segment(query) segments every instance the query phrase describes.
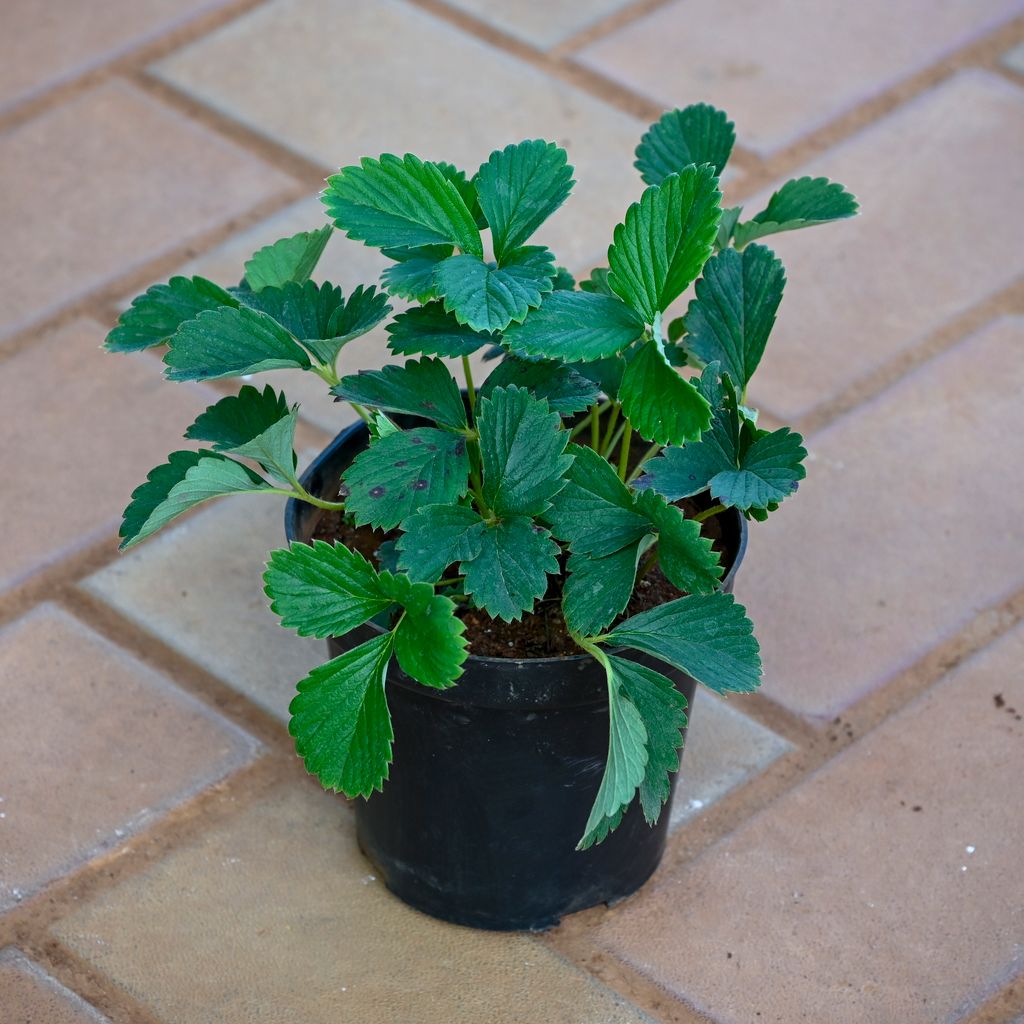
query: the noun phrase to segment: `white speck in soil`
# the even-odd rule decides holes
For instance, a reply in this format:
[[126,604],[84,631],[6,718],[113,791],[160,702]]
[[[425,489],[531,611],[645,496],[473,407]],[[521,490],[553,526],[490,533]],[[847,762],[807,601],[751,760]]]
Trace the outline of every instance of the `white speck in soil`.
[[972,845],[968,845],[965,849],[968,854],[972,854],[974,853],[976,848]]

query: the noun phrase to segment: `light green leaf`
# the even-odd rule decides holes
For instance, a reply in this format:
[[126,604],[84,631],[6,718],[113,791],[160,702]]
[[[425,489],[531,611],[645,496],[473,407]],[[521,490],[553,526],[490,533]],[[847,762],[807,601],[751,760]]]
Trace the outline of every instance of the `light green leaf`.
[[455,614],[455,604],[450,598],[433,594],[433,588],[424,583],[429,595],[425,601],[407,610],[394,632],[395,654],[403,671],[423,685],[438,688],[452,687],[461,673],[463,664],[467,656],[467,642],[464,637],[465,625]]
[[494,389],[489,396],[480,400],[477,406],[477,417],[483,472],[483,496],[488,505],[499,517],[511,515],[535,516],[543,512],[554,494],[564,486],[564,474],[572,463],[572,456],[564,454],[569,432],[562,431],[560,417],[543,401],[535,398],[523,388],[509,386]]
[[736,247],[740,248],[760,237],[852,217],[858,212],[859,206],[855,198],[840,184],[824,178],[803,177],[789,181],[773,194],[766,207],[749,221],[736,226],[733,236]]
[[438,263],[454,254],[451,244],[412,248],[390,248],[382,250],[384,256],[397,261],[382,273],[381,280],[389,294],[412,301],[423,303],[439,298],[433,277]]
[[421,509],[404,521],[404,531],[397,542],[399,567],[413,579],[436,582],[453,563],[472,560],[479,554],[484,526],[483,520],[473,508],[460,505],[432,505]]
[[647,185],[658,185],[670,174],[680,172],[690,164],[713,164],[715,174],[721,176],[735,143],[735,127],[724,112],[704,103],[666,112],[644,135],[637,149],[635,165]]
[[711,424],[711,411],[709,403],[689,381],[680,376],[667,360],[660,339],[655,338],[645,343],[627,364],[619,389],[619,397],[624,411],[636,430],[647,440],[665,445],[678,445],[698,436]]
[[523,360],[509,355],[491,373],[477,392],[480,397],[487,397],[495,388],[513,385],[528,390],[538,399],[546,401],[550,407],[562,416],[568,416],[586,409],[598,399],[599,391],[596,384],[573,368],[558,362],[546,360]]
[[647,653],[690,675],[716,692],[751,692],[759,686],[761,673],[759,646],[744,608],[730,595],[719,593],[688,596],[635,615],[619,625],[604,638],[607,643],[625,646]]
[[328,224],[319,229],[299,233],[290,237],[283,238],[257,251],[245,264],[245,281],[254,292],[269,287],[281,287],[289,283],[302,284],[309,280],[333,232],[332,226]]
[[424,358],[419,360],[409,360],[402,366],[388,365],[379,370],[370,371],[364,370],[342,378],[339,384],[332,388],[332,394],[348,401],[388,411],[420,416],[456,430],[467,428],[466,411],[458,385],[445,364],[437,358]]
[[321,198],[335,224],[350,237],[372,246],[385,248],[451,244],[464,252],[482,258],[483,252],[479,231],[460,191],[438,166],[408,154],[403,158],[384,153],[379,160],[363,158],[359,166],[345,167],[328,179],[328,186]]
[[344,792],[349,797],[366,796],[379,789],[387,776],[392,750],[393,732],[384,689],[384,682],[393,647],[392,633],[385,633],[373,638],[315,669],[298,684],[298,692],[290,706],[291,718],[289,729],[308,772],[317,776],[326,789]]
[[185,432],[184,438],[210,442],[216,451],[230,450],[251,440],[289,413],[289,407],[284,395],[267,384],[263,392],[251,385],[244,385],[236,396],[227,396],[206,409]]
[[714,592],[719,585],[723,572],[718,555],[713,549],[711,540],[702,536],[700,524],[686,517],[680,509],[667,503],[659,494],[649,491],[638,495],[636,507],[647,515],[658,534],[658,552],[659,564],[664,574],[674,586],[684,593],[695,594]]
[[443,296],[445,309],[455,315],[458,321],[478,331],[503,331],[510,323],[523,321],[530,309],[540,305],[544,294],[552,291],[555,272],[552,253],[543,247],[527,246],[508,254],[501,268],[472,255],[458,255],[442,261],[435,270],[435,282],[438,293]]
[[170,346],[164,358],[167,379],[178,381],[211,379],[244,375],[266,370],[290,368],[309,369],[310,358],[287,330],[266,314],[249,308],[222,308],[201,312],[195,319],[184,323],[170,340]]
[[543,222],[563,204],[573,186],[572,167],[568,165],[566,152],[553,143],[533,139],[492,153],[488,161],[480,169],[475,180],[480,205],[491,231],[496,259],[503,265],[506,256],[524,244]]
[[688,166],[678,174],[667,176],[661,185],[648,186],[639,201],[630,207],[622,224],[616,227],[608,254],[610,273],[608,281],[611,289],[643,316],[646,323],[652,324],[656,314],[665,310],[699,274],[713,247],[721,215],[718,182],[710,165]]
[[370,524],[385,530],[392,529],[419,509],[428,505],[454,503],[468,491],[469,464],[465,438],[435,428],[423,427],[403,431],[380,438],[357,456],[343,477],[347,491],[346,510],[354,515],[356,525]]
[[270,485],[250,469],[216,452],[172,452],[166,464],[151,470],[146,482],[133,491],[130,504],[124,512],[120,532],[122,550],[133,546],[197,504],[225,494],[269,489]]
[[283,417],[277,420],[255,437],[242,444],[227,450],[228,454],[256,461],[275,477],[294,487],[299,486],[296,474],[296,456],[294,452],[294,435],[299,407],[295,406]]
[[153,285],[143,294],[133,299],[131,306],[121,314],[117,325],[107,336],[104,346],[108,351],[119,352],[137,351],[167,342],[182,324],[195,318],[201,311],[217,309],[222,306],[238,307],[238,300],[217,285],[199,276],[190,278],[175,276],[166,284]]
[[474,558],[461,564],[461,569],[465,576],[465,589],[477,606],[482,608],[492,617],[507,621],[520,619],[523,612],[531,610],[536,600],[543,596],[547,588],[547,576],[558,572],[558,547],[547,530],[535,525],[530,518],[523,516],[509,516],[484,530],[479,536],[480,550]]
[[510,326],[504,333],[504,341],[511,350],[525,356],[563,359],[567,361],[591,361],[614,355],[644,335],[644,321],[628,306],[620,300],[597,293],[569,291],[553,291],[536,310],[528,314],[521,324]]
[[571,631],[582,636],[596,635],[626,609],[634,588],[641,543],[637,541],[603,557],[573,551],[566,564],[567,574],[562,593],[562,610],[567,625]]
[[723,208],[718,234],[715,245],[719,250],[727,247],[730,243],[742,212],[742,206]]
[[786,280],[783,266],[772,251],[762,246],[752,244],[740,253],[733,249],[722,249],[705,264],[703,275],[696,283],[696,298],[690,302],[684,321],[688,334],[684,346],[706,364],[718,360],[742,394],[760,362],[780,304]]
[[459,323],[454,314],[445,311],[441,302],[431,302],[426,305],[411,308],[397,315],[386,327],[389,338],[388,345],[392,352],[403,355],[423,354],[454,358],[471,354],[484,345],[494,342],[491,336],[479,333],[468,326]]
[[264,576],[265,592],[271,600],[271,608],[281,619],[281,626],[295,630],[300,636],[322,637],[341,636],[387,610],[394,600],[381,586],[376,571],[362,555],[341,545],[318,540],[309,545],[296,542],[289,547],[272,552]]
[[687,728],[686,699],[669,678],[656,671],[632,661],[611,655],[607,655],[618,679],[623,693],[638,710],[647,734],[646,747],[648,757],[643,781],[639,789],[641,804],[647,822],[653,826],[660,816],[661,810],[671,793],[669,774],[679,770],[679,750],[683,744],[682,731]]

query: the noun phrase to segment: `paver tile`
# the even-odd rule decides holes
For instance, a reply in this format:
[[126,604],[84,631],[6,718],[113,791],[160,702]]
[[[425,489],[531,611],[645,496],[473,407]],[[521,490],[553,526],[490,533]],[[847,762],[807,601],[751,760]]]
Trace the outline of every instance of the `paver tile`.
[[[642,184],[632,165],[633,151],[644,129],[644,124],[399,0],[352,0],[342,6],[326,0],[275,0],[154,66],[158,76],[331,169],[380,152],[414,152],[426,159],[445,159],[474,172],[492,149],[528,138],[545,137],[566,145],[579,182],[566,205],[537,233],[536,242],[550,245],[569,267],[603,259],[613,228],[639,194]],[[277,71],[272,76],[262,72],[271,58]],[[358,60],[353,59],[353,40],[358,40]]]
[[687,732],[686,745],[671,811],[670,827],[675,828],[699,814],[711,804],[755,776],[793,747],[789,742],[737,709],[743,706],[742,699],[727,702],[702,691],[694,701],[693,722]]
[[82,863],[252,757],[257,747],[254,740],[115,646],[52,605],[42,605],[0,632],[0,760],[0,910]]
[[542,48],[552,47],[629,4],[630,0],[574,0],[570,3],[552,4],[539,0],[452,0],[452,5],[480,18],[511,35]]
[[273,196],[292,180],[226,140],[204,129],[123,82],[113,82],[87,92],[0,135],[0,221],[6,230],[0,272],[5,281],[5,301],[0,323],[0,337],[58,309],[93,289]]
[[0,951],[0,993],[4,997],[0,1009],[0,1020],[7,1024],[104,1024],[108,1020],[12,946]]
[[351,816],[311,781],[275,794],[79,910],[56,926],[57,936],[165,1020],[204,1024],[244,1024],[263,1019],[282,1024],[323,1024],[347,1021],[416,1024],[513,1024],[640,1024],[644,1016],[532,938],[475,931],[439,923],[404,906],[375,879],[356,847]]
[[283,720],[296,685],[312,668],[328,660],[325,642],[301,638],[281,628],[263,592],[262,574],[270,551],[285,544],[283,521],[284,500],[274,496],[241,496],[219,501],[103,568],[84,583],[85,588]]
[[1002,62],[1005,66],[1018,73],[1024,75],[1024,43],[1021,43],[1003,55]]
[[757,1024],[761,1021],[930,1024],[960,1020],[1024,968],[1024,911],[1019,896],[1020,849],[1024,838],[1024,816],[1007,783],[1024,773],[1024,724],[1008,708],[1024,709],[1024,627],[1019,627],[940,684],[692,864],[660,876],[656,884],[596,929],[597,941],[721,1024]]
[[116,58],[131,49],[184,24],[197,15],[221,6],[222,0],[118,0],[98,5],[75,4],[45,5],[29,0],[4,0],[4,32],[8,42],[4,59],[0,64],[0,108],[28,98],[43,90]]
[[151,358],[108,354],[99,349],[105,330],[93,320],[82,319],[63,327],[4,362],[0,374],[0,402],[4,426],[4,533],[0,543],[0,587],[16,582],[107,533],[114,533],[131,493],[172,449],[187,447],[181,436],[194,417],[218,396],[210,389],[197,385],[172,385],[162,380],[159,364]]
[[811,5],[797,0],[766,4],[751,0],[738,0],[725,6],[676,0],[583,51],[581,61],[669,107],[705,100],[728,111],[736,120],[741,141],[763,154],[782,147],[986,33],[1019,12],[1017,0],[977,0],[969,4],[906,0],[899,4],[821,0]]
[[1003,319],[947,352],[809,441],[808,480],[787,506],[755,529],[736,591],[749,610],[762,643],[766,693],[796,712],[830,717],[888,679],[963,626],[981,609],[1009,595],[1024,582],[1024,497],[1008,478],[1004,454],[1018,450],[1024,423],[1020,394],[1024,388],[1024,370],[1018,357],[1024,337],[1024,317]]

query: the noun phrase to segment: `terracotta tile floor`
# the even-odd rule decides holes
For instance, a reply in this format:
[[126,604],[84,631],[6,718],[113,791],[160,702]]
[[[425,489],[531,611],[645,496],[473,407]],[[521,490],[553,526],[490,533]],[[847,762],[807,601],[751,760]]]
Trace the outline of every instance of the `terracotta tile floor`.
[[[4,440],[0,549],[0,1024],[50,1020],[153,1024],[281,1022],[814,1024],[1016,1024],[1024,1019],[1024,721],[1024,499],[1021,353],[1024,333],[1024,11],[1018,0],[863,2],[733,3],[726,15],[688,0],[218,0],[111,2],[87,18],[78,2],[0,4],[0,218],[6,286],[0,328],[0,435]],[[237,278],[249,250],[318,222],[314,194],[333,167],[366,153],[405,148],[470,164],[498,144],[544,134],[569,147],[581,187],[552,230],[574,272],[597,263],[615,218],[639,192],[630,149],[661,105],[705,101],[727,106],[739,125],[729,202],[755,202],[780,179],[807,171],[840,177],[865,203],[857,223],[779,238],[789,275],[786,304],[755,398],[806,433],[812,461],[795,505],[754,533],[737,590],[761,628],[768,674],[759,695],[697,705],[665,862],[647,889],[621,906],[578,914],[544,937],[483,934],[438,924],[394,901],[358,854],[345,804],[320,792],[295,759],[283,722],[290,686],[323,652],[275,627],[259,588],[260,561],[279,538],[280,507],[261,505],[241,532],[227,505],[201,510],[124,559],[116,554],[116,512],[201,406],[226,386],[158,389],[153,356],[118,361],[97,347],[133,293],[186,267]],[[380,271],[374,254],[335,238],[324,263],[346,288]],[[299,443],[314,452],[340,424],[334,407],[300,381],[292,397],[310,400]],[[367,364],[382,357],[377,333],[358,349]]]

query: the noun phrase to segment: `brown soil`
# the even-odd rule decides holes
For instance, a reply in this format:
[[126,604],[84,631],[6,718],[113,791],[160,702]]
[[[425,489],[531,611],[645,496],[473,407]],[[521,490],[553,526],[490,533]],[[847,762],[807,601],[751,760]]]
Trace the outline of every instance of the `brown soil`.
[[[533,613],[527,614],[519,621],[507,622],[491,618],[484,612],[467,604],[460,606],[458,613],[466,626],[466,634],[472,653],[479,656],[511,658],[543,658],[577,654],[580,650],[570,636],[561,613],[561,593],[564,577],[552,578],[545,598],[538,602]],[[374,564],[378,563],[376,552],[383,542],[396,538],[397,532],[385,533],[366,527],[351,527],[340,512],[326,512],[321,515],[314,530],[313,539],[342,543],[360,553]],[[668,581],[659,568],[655,568],[639,581],[625,612],[615,622],[684,595]],[[702,534],[710,539],[728,569],[729,553],[725,551],[720,524],[716,516],[703,523]],[[701,509],[704,502],[700,500],[679,502],[689,517]]]

